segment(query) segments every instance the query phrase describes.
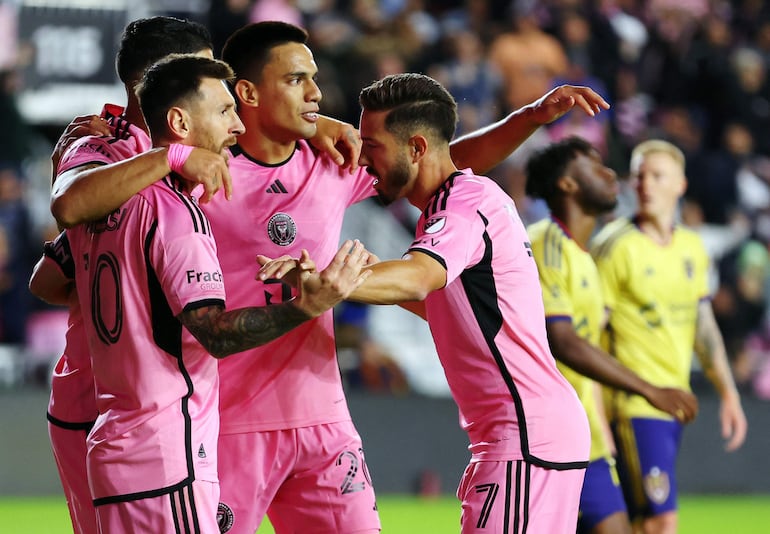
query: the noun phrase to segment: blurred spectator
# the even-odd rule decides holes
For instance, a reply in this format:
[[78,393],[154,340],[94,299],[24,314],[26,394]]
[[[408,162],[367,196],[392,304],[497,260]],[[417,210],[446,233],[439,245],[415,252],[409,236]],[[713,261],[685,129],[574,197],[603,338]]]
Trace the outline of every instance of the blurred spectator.
[[0,343],[23,345],[25,341],[26,323],[31,302],[31,296],[27,288],[27,282],[39,248],[38,240],[33,234],[27,207],[23,195],[23,184],[14,166],[0,167],[0,228],[5,238],[5,258],[0,275]]
[[637,63],[642,51],[648,42],[649,36],[647,28],[636,13],[630,12],[634,4],[633,0],[615,1],[602,2],[602,10],[618,39],[618,53],[621,61],[628,65]]
[[18,24],[16,12],[16,7],[10,2],[4,1],[0,1],[0,72],[6,72],[15,69],[17,65],[18,49]]
[[302,13],[297,7],[295,0],[255,0],[251,9],[249,16],[249,22],[257,22],[271,20],[276,20],[286,22],[297,26],[304,27]]
[[750,130],[756,141],[756,151],[761,154],[770,155],[770,136],[767,135],[770,130],[770,84],[768,78],[768,68],[762,56],[754,49],[743,47],[734,50],[729,59],[735,76],[728,78],[727,93],[723,99],[730,104],[728,114],[735,120],[744,123]]
[[494,38],[504,30],[502,22],[508,10],[510,2],[490,0],[464,0],[458,6],[445,10],[440,17],[440,24],[444,35],[450,38],[455,32],[468,31],[478,36],[486,47]]
[[559,40],[541,29],[534,11],[535,5],[529,2],[514,2],[511,17],[511,29],[497,37],[490,46],[489,55],[490,62],[496,67],[502,79],[506,112],[515,110],[537,99],[553,87],[554,78],[565,74],[569,63],[563,47]]
[[606,98],[614,100],[614,94],[603,93],[607,88],[614,89],[615,81],[621,61],[619,46],[620,40],[608,20],[602,12],[590,8],[588,3],[579,2],[568,7],[563,7],[554,14],[555,20],[554,33],[563,45],[570,64],[567,79],[575,79],[598,80],[602,87],[602,91],[597,88]]
[[654,109],[654,101],[650,96],[640,91],[636,72],[628,65],[619,68],[615,82],[615,100],[610,111],[612,124],[611,128],[612,134],[609,139],[607,162],[621,175],[628,171],[628,163],[632,148],[644,139],[649,132],[651,115]]
[[21,172],[22,163],[31,153],[30,148],[32,144],[33,131],[20,114],[16,99],[16,95],[20,87],[19,73],[14,69],[4,71],[0,71],[0,117],[2,117],[2,128],[0,128],[0,165],[15,167],[17,173]]
[[724,225],[728,224],[732,216],[739,208],[738,185],[738,176],[740,171],[747,168],[754,154],[752,133],[742,124],[735,122],[728,125],[724,132],[723,144],[718,149],[704,156],[704,163],[698,171],[698,175],[689,175],[688,186],[685,198],[698,204],[703,213],[703,218],[706,223]]
[[696,34],[684,60],[685,69],[692,74],[692,80],[688,89],[688,98],[692,105],[696,105],[709,115],[705,122],[704,142],[705,148],[712,149],[720,147],[725,126],[728,122],[738,120],[732,110],[732,105],[725,96],[730,90],[730,82],[731,74],[730,57],[735,37],[732,32],[727,15],[712,14],[704,18],[702,28]]
[[228,37],[236,30],[240,28],[249,22],[250,13],[254,0],[211,0],[209,4],[208,17],[208,28],[211,34],[215,57],[221,57],[222,48]]
[[404,373],[399,365],[384,347],[370,338],[367,318],[370,306],[353,302],[344,302],[335,308],[335,327],[338,357],[342,374],[348,388],[360,389],[370,392],[403,395],[407,394],[410,388]]
[[682,104],[688,102],[688,90],[692,86],[691,73],[685,68],[684,59],[690,48],[701,18],[705,14],[706,0],[690,0],[686,1],[672,0],[655,0],[648,3],[648,10],[650,37],[641,55],[639,62],[639,78],[644,92],[653,96],[659,105],[669,106]]
[[770,259],[766,245],[750,239],[733,254],[728,256],[723,260],[720,270],[721,275],[720,286],[713,299],[714,312],[724,340],[738,383],[749,382],[752,369],[751,357],[747,343],[750,337],[758,334],[761,330],[766,313],[768,300],[767,289],[768,277],[770,273]]
[[478,36],[470,31],[460,30],[452,35],[451,39],[445,39],[445,44],[449,51],[447,61],[432,66],[429,70],[429,74],[443,84],[457,100],[459,121],[456,135],[461,135],[496,121],[499,112],[498,99],[500,80],[493,68],[489,65],[485,57],[483,45]]

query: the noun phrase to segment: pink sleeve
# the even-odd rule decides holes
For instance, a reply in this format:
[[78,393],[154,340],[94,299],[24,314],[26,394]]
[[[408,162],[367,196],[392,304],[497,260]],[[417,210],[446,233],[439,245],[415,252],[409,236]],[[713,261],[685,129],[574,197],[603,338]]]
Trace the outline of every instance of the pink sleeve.
[[152,241],[149,257],[162,288],[168,300],[172,313],[176,316],[187,308],[215,304],[224,305],[225,293],[222,271],[217,256],[216,245],[207,219],[196,203],[187,198],[173,198],[168,194],[158,206],[158,226],[155,237]]
[[135,155],[135,142],[124,140],[118,140],[113,137],[106,137],[86,136],[75,141],[67,150],[60,160],[57,172],[59,174],[80,166],[90,164],[97,164],[104,165],[124,160]]

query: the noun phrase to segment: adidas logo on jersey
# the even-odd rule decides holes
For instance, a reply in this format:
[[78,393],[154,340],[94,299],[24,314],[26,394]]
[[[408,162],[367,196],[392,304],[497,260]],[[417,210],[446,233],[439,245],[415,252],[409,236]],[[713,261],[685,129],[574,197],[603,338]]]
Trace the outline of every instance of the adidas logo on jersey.
[[284,186],[279,180],[275,180],[267,190],[266,188],[266,193],[270,194],[274,193],[277,194],[287,194],[288,192]]
[[206,458],[207,456],[206,452],[204,448],[203,444],[201,444],[198,451],[198,457],[201,458]]

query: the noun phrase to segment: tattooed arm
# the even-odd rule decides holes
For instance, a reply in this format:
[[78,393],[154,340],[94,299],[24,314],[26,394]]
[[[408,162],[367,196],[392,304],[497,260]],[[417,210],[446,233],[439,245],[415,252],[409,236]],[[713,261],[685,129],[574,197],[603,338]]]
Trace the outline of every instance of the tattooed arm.
[[262,345],[271,341],[311,318],[309,314],[298,307],[293,300],[282,304],[260,307],[243,308],[231,311],[225,311],[223,306],[210,306],[183,312],[179,317],[183,324],[203,346],[209,353],[218,358],[223,358],[229,355]]
[[721,398],[720,419],[722,437],[727,440],[726,450],[733,451],[739,448],[743,444],[747,431],[747,421],[740,402],[740,398],[731,373],[723,340],[714,316],[710,301],[703,301],[699,304],[696,328],[696,338],[694,348],[706,377],[711,381]]
[[[361,270],[367,263],[369,254],[361,243],[348,240],[340,248],[329,266],[320,273],[315,271],[315,264],[309,257],[307,251],[303,250],[300,258],[293,263],[298,282],[299,294],[295,299],[281,304],[224,311],[224,306],[210,306],[181,312],[178,318],[213,357],[222,358],[270,342],[302,323],[320,315],[344,299],[364,281],[371,273]],[[286,265],[286,260],[282,260],[281,265]]]

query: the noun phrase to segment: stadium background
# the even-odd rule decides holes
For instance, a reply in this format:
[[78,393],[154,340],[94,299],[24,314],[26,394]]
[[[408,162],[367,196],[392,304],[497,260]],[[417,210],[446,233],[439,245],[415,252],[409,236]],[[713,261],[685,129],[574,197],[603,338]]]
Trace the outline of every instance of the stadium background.
[[[768,327],[770,214],[770,7],[758,0],[548,0],[544,1],[468,0],[163,0],[0,0],[0,384],[0,532],[4,532],[2,503],[19,496],[31,501],[61,494],[47,439],[44,417],[50,364],[61,349],[64,312],[35,302],[26,291],[26,282],[43,241],[57,232],[48,210],[49,152],[62,129],[74,115],[98,112],[103,102],[125,101],[112,64],[120,32],[128,20],[153,14],[172,14],[198,20],[210,27],[217,49],[232,30],[251,20],[278,18],[307,26],[318,64],[323,113],[357,123],[357,91],[366,83],[387,73],[412,70],[429,73],[446,84],[459,101],[462,133],[496,120],[562,82],[592,86],[612,103],[612,110],[592,120],[575,113],[536,133],[520,150],[490,173],[511,195],[528,223],[546,214],[543,206],[524,197],[522,163],[533,149],[573,133],[593,142],[622,179],[626,176],[629,150],[638,141],[655,136],[671,140],[686,151],[690,184],[681,212],[683,221],[700,232],[713,257],[714,304],[751,425],[746,446],[731,455],[722,452],[717,419],[717,400],[696,367],[692,377],[701,401],[701,416],[685,433],[680,464],[681,490],[688,495],[761,495],[770,504],[770,467],[765,459],[770,445],[770,331]],[[363,437],[379,494],[451,495],[467,460],[466,443],[425,326],[398,309],[347,306],[338,310],[340,363],[349,393],[350,409]],[[386,211],[374,203],[363,203],[349,212],[345,233],[360,238],[383,258],[399,255],[408,239],[416,214],[402,203]],[[619,214],[633,211],[633,195],[625,182]],[[770,532],[770,517],[759,515],[759,532]]]

